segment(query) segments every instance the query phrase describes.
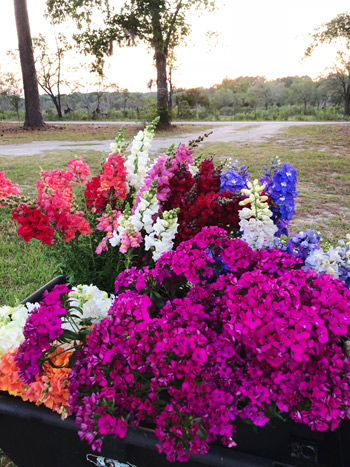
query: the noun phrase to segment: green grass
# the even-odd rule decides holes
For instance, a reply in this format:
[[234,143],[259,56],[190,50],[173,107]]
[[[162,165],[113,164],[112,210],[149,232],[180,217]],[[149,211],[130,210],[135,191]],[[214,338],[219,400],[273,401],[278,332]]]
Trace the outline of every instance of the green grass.
[[350,133],[348,129],[348,125],[320,125],[314,124],[316,125],[300,126],[291,126],[285,131],[279,133],[279,137],[284,136],[288,138],[301,138],[309,144],[330,144],[335,145],[339,142],[345,145],[350,145]]
[[[14,144],[25,143],[33,141],[78,141],[101,140],[113,140],[117,135],[121,127],[118,123],[109,125],[95,124],[57,124],[59,125],[48,124],[46,130],[24,130],[21,124],[12,124],[0,122],[0,144]],[[156,130],[156,134],[163,137],[188,133],[192,133],[195,135],[200,134],[213,127],[207,124],[197,125],[188,124],[178,125],[176,123],[164,129]],[[140,124],[136,125],[129,124],[125,126],[125,138],[129,141],[135,136],[138,131],[143,129],[144,125]]]
[[[313,227],[320,232],[323,239],[335,243],[350,231],[350,159],[348,152],[349,131],[344,127],[316,126],[293,127],[266,142],[257,144],[219,143],[206,143],[195,151],[203,152],[205,156],[214,155],[215,162],[225,162],[230,157],[249,166],[251,178],[259,177],[263,172],[262,166],[269,163],[270,158],[278,154],[282,162],[293,163],[298,173],[298,187],[297,210],[291,225],[294,232]],[[16,228],[11,220],[9,210],[0,209],[0,304],[14,305],[53,277],[55,273],[53,265],[45,256],[45,249],[39,242],[33,241],[26,244],[22,239],[16,236]],[[63,168],[70,159],[82,154],[95,174],[106,154],[89,150],[84,152],[76,151],[60,151],[27,157],[0,157],[0,167],[12,181],[19,184],[24,194],[32,196],[35,192],[35,183],[41,170],[51,170],[55,168]]]

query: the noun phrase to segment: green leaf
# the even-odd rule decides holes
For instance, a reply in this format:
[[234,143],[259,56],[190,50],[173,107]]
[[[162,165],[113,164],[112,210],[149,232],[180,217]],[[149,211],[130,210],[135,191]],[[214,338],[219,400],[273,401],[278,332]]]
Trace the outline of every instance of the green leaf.
[[205,429],[204,429],[202,425],[200,425],[199,430],[199,436],[202,440],[206,440],[207,438],[207,433]]

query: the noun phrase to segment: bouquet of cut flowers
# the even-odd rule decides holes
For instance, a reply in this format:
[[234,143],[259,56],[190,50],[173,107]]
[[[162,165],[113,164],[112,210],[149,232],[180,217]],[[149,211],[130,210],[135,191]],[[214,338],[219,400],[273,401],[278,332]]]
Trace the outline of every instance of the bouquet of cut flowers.
[[216,438],[229,447],[234,446],[237,420],[242,419],[256,426],[265,426],[271,418],[288,416],[314,430],[335,429],[350,413],[350,362],[348,357],[350,342],[350,235],[336,247],[320,245],[320,236],[312,229],[292,235],[287,228],[293,215],[296,192],[296,169],[274,157],[259,180],[249,180],[247,167],[234,164],[215,166],[212,160],[193,156],[196,142],[171,148],[152,162],[148,155],[155,126],[154,122],[134,138],[130,154],[126,155],[122,131],[97,175],[91,177],[89,168],[83,159],[69,161],[67,169],[43,173],[37,183],[37,200],[30,201],[21,197],[18,187],[0,173],[0,197],[3,205],[11,206],[13,219],[19,224],[18,232],[26,241],[37,238],[54,254],[58,268],[68,277],[68,285],[59,285],[44,294],[39,304],[0,308],[0,389],[36,403],[42,403],[65,416],[75,414],[81,439],[85,440],[96,450],[100,450],[105,436],[124,437],[128,426],[136,428],[144,423],[152,424],[159,441],[158,449],[171,461],[186,461],[191,453],[205,453]]

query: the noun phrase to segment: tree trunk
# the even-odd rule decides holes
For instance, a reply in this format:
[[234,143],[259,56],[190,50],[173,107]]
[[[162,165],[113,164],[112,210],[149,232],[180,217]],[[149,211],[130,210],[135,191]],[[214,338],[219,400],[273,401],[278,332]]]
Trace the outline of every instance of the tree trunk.
[[50,95],[51,98],[53,102],[57,112],[59,118],[61,119],[63,118],[61,104],[60,99],[53,95],[53,96]]
[[344,116],[350,116],[350,83],[346,85],[344,95]]
[[173,93],[174,89],[172,79],[172,68],[170,65],[169,70],[168,77],[167,79],[169,84],[168,101],[168,109],[171,115],[173,103]]
[[45,127],[45,125],[42,114],[38,88],[37,78],[35,68],[28,13],[26,0],[14,0],[14,5],[16,24],[23,81],[25,104],[25,120],[24,127]]
[[165,51],[159,51],[155,50],[155,57],[157,72],[157,111],[160,118],[159,126],[162,126],[170,124],[170,114],[168,104],[168,95],[167,80],[166,61],[167,59]]

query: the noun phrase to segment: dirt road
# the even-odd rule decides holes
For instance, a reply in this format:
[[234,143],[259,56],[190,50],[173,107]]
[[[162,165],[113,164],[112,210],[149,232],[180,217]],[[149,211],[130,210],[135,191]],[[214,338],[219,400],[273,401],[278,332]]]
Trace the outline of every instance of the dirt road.
[[[275,135],[280,131],[290,126],[299,125],[331,124],[328,122],[198,122],[198,125],[207,125],[212,127],[213,133],[204,142],[223,142],[228,143],[232,142],[245,143],[261,142]],[[112,140],[100,141],[78,141],[34,141],[29,143],[11,144],[0,145],[0,156],[30,156],[48,151],[67,150],[93,150],[105,152],[109,151]],[[189,140],[194,139],[202,133],[185,133],[180,135],[165,137],[155,137],[152,144],[151,153],[156,153],[163,149],[167,149],[171,144],[187,143]],[[135,122],[122,122],[126,124],[135,124]],[[113,124],[113,122],[102,122],[106,124]],[[194,124],[194,122],[182,122],[187,124],[189,123]],[[340,124],[350,124],[342,122]],[[97,124],[101,125],[102,121]]]

